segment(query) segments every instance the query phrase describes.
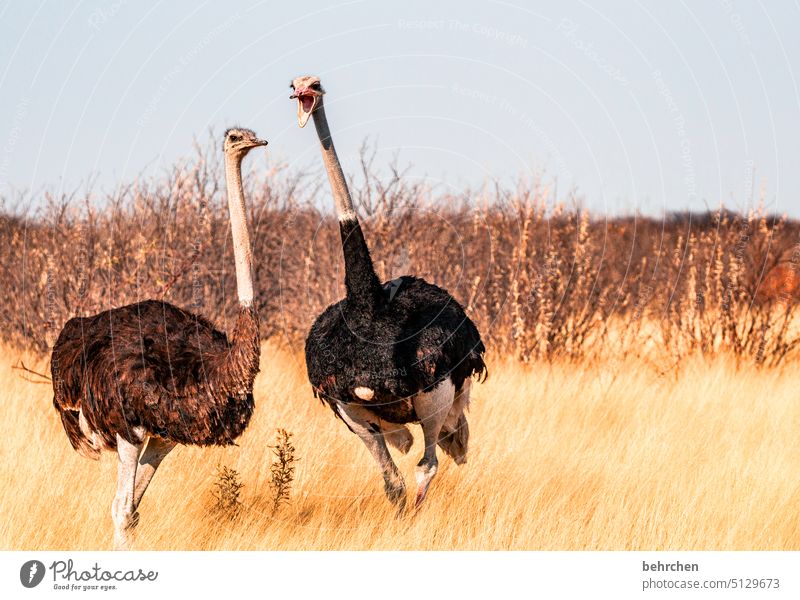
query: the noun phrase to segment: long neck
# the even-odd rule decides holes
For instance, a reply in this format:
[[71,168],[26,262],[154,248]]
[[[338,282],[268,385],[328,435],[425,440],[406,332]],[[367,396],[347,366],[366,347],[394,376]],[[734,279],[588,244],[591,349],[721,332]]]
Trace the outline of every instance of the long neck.
[[252,254],[247,225],[241,171],[241,157],[226,156],[226,182],[236,271],[237,291],[240,309],[236,324],[230,336],[231,347],[225,354],[219,371],[221,388],[230,393],[240,393],[244,391],[252,391],[253,382],[259,369],[260,345],[258,316],[254,302],[252,263]]
[[254,297],[252,269],[252,255],[246,219],[245,204],[241,173],[241,157],[226,155],[226,176],[227,190],[235,263],[238,301],[241,307],[246,308],[252,306]]
[[336,153],[325,113],[322,97],[319,97],[319,104],[313,114],[314,123],[320,141],[323,160],[331,187],[340,226],[345,266],[345,284],[348,302],[352,305],[356,305],[370,310],[374,308],[381,295],[381,285],[375,272],[370,253],[358,220],[340,162]]

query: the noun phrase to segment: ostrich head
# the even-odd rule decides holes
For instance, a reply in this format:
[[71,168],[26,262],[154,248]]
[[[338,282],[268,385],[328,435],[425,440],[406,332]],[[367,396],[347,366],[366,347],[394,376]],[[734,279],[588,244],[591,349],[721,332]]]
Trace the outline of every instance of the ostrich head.
[[226,131],[223,146],[225,153],[240,159],[244,157],[251,149],[260,146],[266,146],[268,142],[257,137],[257,135],[251,130],[243,128],[231,128]]
[[297,99],[297,107],[298,123],[301,128],[305,126],[309,118],[320,102],[325,92],[323,89],[319,78],[315,76],[303,76],[294,79],[290,85],[293,91],[290,99]]

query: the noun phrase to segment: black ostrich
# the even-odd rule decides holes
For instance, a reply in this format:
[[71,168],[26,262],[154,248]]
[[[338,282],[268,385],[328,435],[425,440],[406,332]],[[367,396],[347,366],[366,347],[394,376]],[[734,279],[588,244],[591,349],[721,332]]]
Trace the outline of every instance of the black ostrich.
[[423,430],[425,450],[416,470],[417,485],[416,506],[420,505],[437,470],[437,444],[459,465],[466,461],[469,431],[464,411],[468,404],[472,376],[485,377],[484,348],[479,332],[457,301],[446,291],[419,278],[405,276],[380,285],[334,148],[323,105],[323,90],[318,77],[296,78],[292,83],[300,127],[304,127],[311,114],[321,143],[322,154],[337,209],[344,255],[346,298],[326,309],[315,321],[306,340],[305,353],[309,378],[315,392],[363,441],[382,469],[387,497],[402,511],[405,505],[405,484],[387,449],[386,440],[406,453],[414,440],[405,424],[419,422]]
[[112,506],[116,548],[127,549],[132,541],[132,530],[138,522],[138,505],[159,464],[176,444],[229,445],[244,431],[254,410],[253,383],[259,368],[260,350],[257,313],[254,307],[251,256],[241,175],[241,161],[252,148],[268,144],[246,128],[227,130],[224,143],[226,177],[240,311],[230,339],[201,316],[192,314],[166,302],[150,300],[102,312],[94,316],[70,319],[64,326],[53,349],[51,366],[55,404],[72,447],[87,458],[98,459],[102,449],[116,449],[119,456],[117,490]]

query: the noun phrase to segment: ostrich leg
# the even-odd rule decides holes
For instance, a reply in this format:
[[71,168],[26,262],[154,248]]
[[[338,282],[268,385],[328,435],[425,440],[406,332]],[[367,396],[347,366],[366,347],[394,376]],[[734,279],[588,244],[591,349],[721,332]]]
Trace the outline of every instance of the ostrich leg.
[[448,379],[439,383],[434,389],[429,392],[419,394],[412,400],[423,431],[425,447],[424,454],[416,468],[417,493],[416,498],[416,507],[420,506],[424,499],[430,484],[436,474],[438,467],[438,460],[436,454],[436,448],[442,428],[452,407],[455,396],[455,388],[451,380]]
[[138,510],[139,505],[144,494],[157,469],[162,461],[173,448],[177,445],[176,442],[155,437],[150,437],[148,441],[145,449],[138,461],[138,466],[135,480],[133,505],[134,510]]
[[128,442],[117,433],[118,469],[118,477],[116,494],[112,506],[112,514],[115,530],[115,549],[120,550],[130,549],[133,539],[132,530],[138,520],[138,515],[135,511],[134,500],[134,494],[137,466],[137,462],[142,445],[135,445]]
[[390,501],[398,507],[398,516],[404,511],[406,499],[406,490],[404,481],[388,450],[384,436],[379,425],[379,419],[367,410],[358,406],[337,404],[338,411],[347,425],[359,436],[381,468],[384,480],[385,493]]

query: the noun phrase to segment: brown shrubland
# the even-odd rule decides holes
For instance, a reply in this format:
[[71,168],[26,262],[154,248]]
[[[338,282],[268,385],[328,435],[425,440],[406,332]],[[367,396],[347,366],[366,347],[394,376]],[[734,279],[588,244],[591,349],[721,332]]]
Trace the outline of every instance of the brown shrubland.
[[[527,361],[657,349],[659,355],[677,360],[696,350],[706,355],[725,350],[757,362],[777,364],[796,348],[796,337],[789,331],[800,275],[800,224],[756,210],[743,215],[722,211],[699,214],[670,214],[661,219],[634,217],[609,219],[575,208],[572,198],[559,203],[542,181],[520,181],[514,189],[492,186],[458,195],[433,191],[415,179],[407,180],[396,166],[378,170],[368,150],[362,150],[362,169],[352,184],[379,274],[386,279],[411,271],[443,286],[468,307],[492,349]],[[92,194],[48,196],[33,209],[5,199],[0,217],[0,275],[5,293],[0,299],[0,330],[8,342],[42,351],[70,315],[87,314],[146,298],[161,298],[208,315],[224,326],[236,307],[233,264],[221,170],[212,149],[199,150],[195,159],[178,164],[166,177],[134,182],[101,199]],[[312,174],[294,173],[279,165],[258,168],[246,179],[263,334],[298,348],[316,313],[342,295],[341,250],[323,188]]]

